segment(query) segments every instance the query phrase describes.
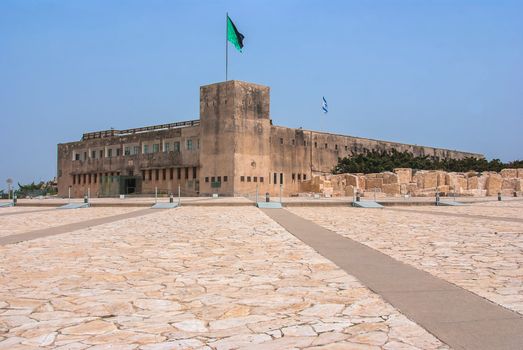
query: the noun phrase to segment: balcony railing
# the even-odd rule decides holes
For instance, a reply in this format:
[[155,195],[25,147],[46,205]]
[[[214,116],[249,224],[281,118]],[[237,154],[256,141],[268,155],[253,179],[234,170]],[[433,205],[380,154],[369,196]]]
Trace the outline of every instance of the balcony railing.
[[155,131],[187,127],[192,126],[196,126],[200,124],[200,120],[192,120],[190,121],[186,121],[171,123],[131,129],[119,130],[113,129],[88,133],[84,133],[82,137],[82,141],[101,138],[118,136],[122,136]]

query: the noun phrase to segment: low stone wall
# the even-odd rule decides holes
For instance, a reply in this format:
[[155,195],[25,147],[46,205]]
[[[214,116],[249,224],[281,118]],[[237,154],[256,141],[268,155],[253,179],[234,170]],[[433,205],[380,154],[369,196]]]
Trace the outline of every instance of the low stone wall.
[[415,170],[408,168],[398,168],[391,172],[387,172],[367,174],[348,174],[314,176],[311,180],[302,182],[300,186],[300,193],[320,193],[327,197],[338,196],[352,196],[359,191],[364,196],[372,196],[379,197],[408,195],[417,197],[434,196],[437,191],[443,196],[451,195],[468,196],[495,196],[499,193],[505,196],[523,195],[523,168],[517,169],[504,169],[500,172],[484,172],[480,173],[471,171],[465,173],[449,172],[438,170]]

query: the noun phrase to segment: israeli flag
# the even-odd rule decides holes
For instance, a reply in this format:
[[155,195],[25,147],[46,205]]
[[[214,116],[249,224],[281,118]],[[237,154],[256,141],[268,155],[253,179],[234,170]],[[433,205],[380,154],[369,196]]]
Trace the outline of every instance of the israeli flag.
[[323,101],[322,102],[322,109],[325,114],[328,113],[328,107],[327,102],[325,98],[326,97],[322,97]]

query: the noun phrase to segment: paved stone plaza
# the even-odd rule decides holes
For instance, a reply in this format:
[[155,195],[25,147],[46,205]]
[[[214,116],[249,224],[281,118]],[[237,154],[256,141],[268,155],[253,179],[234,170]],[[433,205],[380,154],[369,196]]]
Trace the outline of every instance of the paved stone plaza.
[[[356,208],[342,208],[333,210],[326,208],[292,208],[291,211],[316,222],[326,228],[378,250],[400,261],[410,264],[512,310],[523,313],[523,202],[512,201],[499,203],[491,202],[459,207],[414,207],[367,211],[362,215],[361,210]],[[503,218],[513,220],[507,222]]]
[[[144,212],[133,208],[93,208],[61,211],[23,208],[2,208],[0,212],[0,232],[4,237],[74,223],[129,213],[133,217],[14,244],[0,245],[0,349],[33,349],[38,347],[64,349],[363,349],[448,349],[446,345],[408,318],[363,284],[288,232],[261,211],[251,206],[233,207],[207,207],[203,206]],[[337,207],[288,208],[292,212],[422,270],[455,284],[516,312],[523,313],[523,201],[478,203],[460,208],[402,207],[373,210]]]

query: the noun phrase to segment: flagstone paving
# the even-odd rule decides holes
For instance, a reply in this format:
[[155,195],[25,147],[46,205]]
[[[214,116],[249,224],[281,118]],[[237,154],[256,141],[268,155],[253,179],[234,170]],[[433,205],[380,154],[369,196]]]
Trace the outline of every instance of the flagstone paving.
[[355,279],[321,256],[286,231],[254,207],[229,208],[187,208],[182,207],[73,232],[0,247],[0,349],[33,349],[38,346],[61,349],[103,349],[111,345],[113,349],[276,349],[444,349],[448,347],[408,319]]
[[[34,207],[29,211],[35,211],[14,215],[0,215],[0,237],[2,237],[41,229],[54,227],[94,219],[132,212],[144,208],[122,207],[101,207],[74,209],[67,210],[57,209],[37,211],[36,212]],[[20,207],[12,208],[22,212],[27,209]],[[7,209],[5,211],[9,211],[12,209]]]
[[523,220],[523,201],[518,201],[515,200],[511,201],[492,202],[469,204],[461,206],[455,206],[451,207],[447,206],[418,206],[405,208],[418,211],[455,214],[472,215],[477,215],[489,217],[495,217],[517,219]]
[[[389,209],[369,210],[354,208],[338,208],[334,210],[327,208],[288,208],[291,212],[313,221],[322,226],[382,252],[396,259],[428,272],[514,311],[523,314],[523,223],[450,216],[430,215],[431,212],[444,212],[454,213],[453,208],[426,207],[415,213]],[[487,215],[492,208],[485,206],[469,206],[457,208],[462,214]],[[515,218],[523,218],[523,209],[513,213]],[[499,210],[503,204],[493,209]]]

